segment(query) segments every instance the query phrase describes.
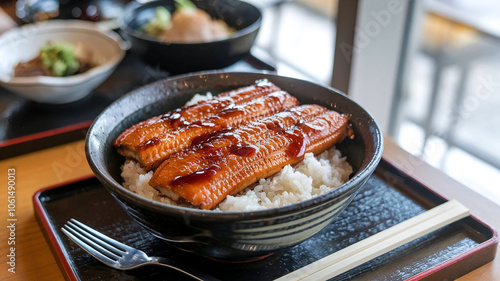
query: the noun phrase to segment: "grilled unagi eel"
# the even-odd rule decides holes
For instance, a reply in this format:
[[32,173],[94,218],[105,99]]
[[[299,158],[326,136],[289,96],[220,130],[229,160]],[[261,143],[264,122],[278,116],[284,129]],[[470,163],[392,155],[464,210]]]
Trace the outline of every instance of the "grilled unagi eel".
[[[312,152],[316,154],[343,140],[347,136],[351,136],[352,132],[350,128],[348,116],[324,109],[312,113],[316,109],[303,105],[288,111],[275,114],[274,116],[260,119],[237,128],[216,133],[171,156],[155,171],[150,181],[150,185],[175,201],[184,202],[203,209],[212,209],[228,195],[234,194],[247,187],[261,178],[267,177],[281,170],[285,165],[297,163],[303,159],[305,153]],[[310,114],[300,114],[301,111],[311,110]]]
[[243,126],[215,131],[209,134],[202,135],[196,138],[191,142],[191,146],[172,155],[165,160],[158,168],[161,172],[161,178],[163,182],[168,182],[179,176],[193,173],[204,169],[228,154],[230,149],[234,150],[239,150],[240,154],[245,152],[246,149],[251,152],[252,148],[244,148],[243,143],[255,142],[255,139],[263,139],[275,135],[276,131],[281,131],[289,129],[302,120],[309,120],[322,113],[326,112],[327,108],[317,105],[301,105],[252,122],[250,122]]
[[229,106],[238,105],[251,101],[251,100],[280,90],[277,86],[266,80],[258,80],[254,85],[243,87],[233,90],[221,93],[214,98],[209,100],[199,102],[190,106],[186,106],[149,119],[141,122],[131,127],[119,135],[114,144],[120,153],[126,156],[133,158],[134,150],[134,146],[154,137],[158,134],[168,131],[172,131],[181,126],[186,125],[209,118],[217,114]]
[[[199,117],[193,118],[187,118],[193,114],[182,117],[176,116],[177,113],[168,113],[168,118],[163,119],[160,117],[153,120],[143,122],[142,126],[130,129],[133,132],[125,132],[126,136],[122,138],[121,136],[116,140],[115,145],[121,154],[129,158],[133,158],[139,162],[147,169],[154,169],[165,159],[171,154],[176,152],[190,145],[192,140],[201,135],[229,127],[236,126],[248,122],[257,118],[267,116],[293,107],[299,104],[296,98],[285,92],[281,91],[277,91],[250,100],[244,103],[237,103],[233,100],[228,105],[223,98],[221,102],[226,106],[221,109],[219,104],[213,104],[218,108],[217,113],[209,112],[205,112],[208,117],[201,114],[197,111],[193,113]],[[164,120],[165,126],[158,124],[163,122],[158,120]],[[231,94],[223,94],[224,97]],[[178,122],[181,118],[183,122]]]

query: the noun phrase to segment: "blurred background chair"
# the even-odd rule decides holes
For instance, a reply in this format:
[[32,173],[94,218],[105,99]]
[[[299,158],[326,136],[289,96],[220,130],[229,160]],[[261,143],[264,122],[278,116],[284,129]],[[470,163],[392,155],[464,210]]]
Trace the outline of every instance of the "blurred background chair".
[[425,13],[418,51],[412,59],[403,117],[404,121],[395,137],[404,148],[444,171],[456,179],[472,187],[476,187],[479,192],[495,200],[500,200],[500,194],[494,183],[500,180],[500,116],[498,112],[500,105],[500,72],[498,67],[500,62],[500,4],[496,1],[444,0],[430,0],[424,5]]
[[[278,1],[274,5],[264,7],[264,23],[255,49],[275,60],[279,74],[301,78],[336,87],[347,78],[357,80],[346,83],[344,91],[368,107],[373,106],[374,115],[386,114],[377,118],[391,136],[404,148],[423,160],[439,168],[453,177],[483,194],[500,201],[500,194],[493,183],[500,180],[500,119],[498,111],[500,100],[498,89],[500,85],[499,57],[500,19],[500,4],[492,0],[481,1],[461,0],[396,1],[406,5],[400,19],[393,17],[387,26],[383,26],[378,35],[373,24],[392,1],[308,0]],[[355,50],[354,60],[364,61],[364,65],[343,65],[334,70],[338,52],[334,52],[339,34],[354,33],[352,40],[362,41],[362,31],[368,40],[367,48]],[[387,29],[394,33],[403,32],[399,41],[381,39]],[[357,25],[346,31],[344,22],[346,15]],[[387,48],[399,53],[383,52],[384,42]],[[374,37],[366,36],[372,27]],[[339,78],[336,85],[332,78],[336,74]],[[390,62],[392,58],[397,58],[397,62]],[[380,67],[380,79],[376,68]],[[389,94],[384,89],[395,92]],[[394,64],[386,70],[388,64]]]

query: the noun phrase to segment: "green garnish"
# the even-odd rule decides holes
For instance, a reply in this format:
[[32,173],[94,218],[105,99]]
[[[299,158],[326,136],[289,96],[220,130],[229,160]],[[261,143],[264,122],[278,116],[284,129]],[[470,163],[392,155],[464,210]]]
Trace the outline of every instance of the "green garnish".
[[[153,36],[160,36],[166,30],[170,28],[172,14],[164,7],[158,7],[155,9],[155,13],[154,17],[142,26],[142,30],[147,34]],[[198,8],[189,0],[175,0],[175,6],[177,10],[194,10]]]
[[194,3],[189,0],[175,0],[175,3],[176,9],[183,10],[193,9],[197,9],[197,8],[194,4]]
[[40,57],[44,66],[48,68],[54,76],[58,77],[62,77],[71,75],[75,74],[78,70],[79,66],[79,62],[76,56],[75,52],[75,48],[73,45],[65,43],[48,43],[42,47],[40,53]]
[[163,7],[157,7],[155,10],[155,15],[153,19],[152,19],[146,24],[143,27],[144,32],[150,35],[155,36],[161,35],[169,26],[171,21],[171,15],[169,11],[165,8]]

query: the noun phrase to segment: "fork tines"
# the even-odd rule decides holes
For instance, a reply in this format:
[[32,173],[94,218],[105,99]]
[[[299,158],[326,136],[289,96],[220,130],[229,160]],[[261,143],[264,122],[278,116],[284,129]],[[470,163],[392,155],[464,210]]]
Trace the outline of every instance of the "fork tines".
[[101,233],[74,219],[70,219],[61,229],[69,238],[79,245],[86,251],[93,256],[109,263],[115,263],[123,254],[127,252],[127,246]]

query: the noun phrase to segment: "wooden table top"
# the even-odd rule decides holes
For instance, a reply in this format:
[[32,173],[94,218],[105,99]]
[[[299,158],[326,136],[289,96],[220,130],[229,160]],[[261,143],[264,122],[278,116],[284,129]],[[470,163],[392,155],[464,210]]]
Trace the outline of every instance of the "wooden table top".
[[[0,245],[0,262],[4,265],[0,275],[0,280],[64,280],[63,274],[59,268],[34,214],[32,199],[33,193],[42,188],[86,176],[92,173],[86,161],[84,150],[84,140],[74,142],[0,161],[1,181],[3,187],[8,186],[8,174],[15,170],[15,219],[15,273],[9,272],[7,263],[9,258],[10,246],[5,238],[9,235],[7,227],[2,227],[2,236],[4,240]],[[385,137],[384,155],[387,160],[410,172],[423,183],[447,198],[455,198],[470,209],[472,214],[487,222],[495,229],[500,229],[500,221],[498,217],[500,206],[496,204],[465,186],[455,181],[438,170],[417,159],[403,150],[389,138]],[[500,280],[500,258],[493,261],[460,278],[459,280]],[[6,203],[3,210],[4,223],[8,225]],[[4,203],[8,197],[6,193],[3,198]]]

